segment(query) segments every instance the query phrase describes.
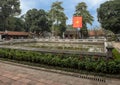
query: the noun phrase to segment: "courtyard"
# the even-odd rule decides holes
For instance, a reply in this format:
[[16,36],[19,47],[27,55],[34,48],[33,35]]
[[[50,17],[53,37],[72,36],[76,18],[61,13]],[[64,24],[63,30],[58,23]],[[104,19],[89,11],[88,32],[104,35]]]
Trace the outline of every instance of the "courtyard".
[[76,77],[74,73],[69,73],[69,72],[67,73],[63,71],[55,70],[54,69],[54,73],[51,69],[45,69],[41,68],[31,67],[25,65],[13,63],[4,61],[0,61],[0,85],[119,85],[120,83],[119,79],[107,78],[96,76],[84,75],[84,76],[80,78],[78,74],[76,74]]

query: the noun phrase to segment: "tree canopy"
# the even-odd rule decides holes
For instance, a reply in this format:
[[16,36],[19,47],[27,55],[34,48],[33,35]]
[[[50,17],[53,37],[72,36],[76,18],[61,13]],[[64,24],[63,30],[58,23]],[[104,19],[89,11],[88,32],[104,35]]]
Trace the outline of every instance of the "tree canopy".
[[9,17],[15,16],[19,15],[21,11],[20,8],[20,1],[18,0],[0,0],[0,25],[1,27],[2,25],[1,30],[5,30],[7,28],[6,25],[8,22],[9,21],[7,21]]
[[[53,2],[49,11],[45,11],[44,9],[32,9],[28,10],[26,14],[25,13],[23,19],[20,17],[17,16],[21,13],[20,6],[20,0],[0,0],[0,30],[3,31],[7,30],[14,31],[24,31],[33,32],[39,34],[41,34],[47,31],[47,32],[51,32],[52,31],[56,32],[57,36],[62,36],[64,32],[65,32],[67,27],[66,24],[66,20],[68,19],[64,12],[64,8],[62,6],[63,2],[57,1]],[[75,12],[73,16],[82,16],[83,18],[83,26],[81,30],[81,34],[85,37],[88,36],[87,25],[88,24],[92,24],[93,18],[87,9],[87,6],[85,2],[80,2],[82,3],[78,3],[78,6],[77,4]],[[115,0],[117,1],[119,0]]]
[[20,18],[14,17],[10,17],[8,18],[7,19],[6,28],[10,31],[25,31],[25,30],[24,27],[25,29],[25,24],[24,20],[21,19],[23,18],[18,17]]
[[49,32],[50,32],[51,23],[49,19],[48,21],[48,13],[46,12],[42,9],[39,10],[35,9],[30,9],[32,10],[28,10],[24,17],[25,17],[25,19],[27,31],[32,32],[34,32],[38,34],[41,34],[46,31]]
[[102,27],[107,30],[110,30],[115,33],[120,33],[120,0],[112,0],[108,1],[100,5],[100,8],[97,9],[98,16],[98,20],[101,24]]
[[[60,5],[62,5],[62,2],[56,1],[55,3],[54,1],[49,12],[49,17],[52,22],[52,31],[56,31],[58,34],[59,36],[59,33],[61,37],[61,35],[66,29],[66,23],[67,17],[64,13],[64,8]],[[56,28],[58,29],[55,29]]]
[[82,22],[83,24],[83,28],[82,26],[81,32],[83,36],[83,37],[87,37],[88,36],[87,25],[88,24],[92,24],[93,19],[93,15],[92,17],[91,15],[87,9],[87,6],[85,2],[80,2],[82,3],[78,3],[78,6],[77,4],[75,12],[73,16],[82,16],[83,20]]

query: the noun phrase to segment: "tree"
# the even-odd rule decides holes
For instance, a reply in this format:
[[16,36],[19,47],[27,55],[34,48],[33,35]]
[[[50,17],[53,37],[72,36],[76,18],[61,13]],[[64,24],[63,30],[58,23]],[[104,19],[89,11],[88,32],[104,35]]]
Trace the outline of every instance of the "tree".
[[15,21],[15,26],[14,31],[25,31],[25,22],[20,18],[18,18],[14,17]]
[[[57,1],[53,3],[51,7],[51,10],[49,12],[49,17],[52,22],[52,31],[57,31],[58,35],[60,34],[61,37],[61,33],[62,33],[66,30],[62,30],[64,29],[61,27],[65,27],[63,28],[66,29],[66,22],[67,18],[65,14],[64,13],[64,8],[61,6],[62,2],[59,2]],[[56,28],[58,29],[53,29]]]
[[6,30],[6,25],[8,21],[7,21],[9,17],[19,15],[21,11],[20,8],[20,1],[18,0],[0,0],[0,24],[2,27],[0,28],[4,28],[0,30]]
[[101,7],[97,9],[98,17],[98,21],[100,22],[102,27],[107,30],[110,30],[115,33],[120,33],[120,28],[119,30],[120,26],[120,1],[118,0],[109,0],[111,1],[107,1],[99,6]]
[[[25,29],[25,22],[20,18],[11,16],[7,18],[6,21],[7,21],[5,25],[6,28],[10,31],[24,31]],[[3,29],[3,24],[4,26],[3,22],[1,23],[0,24],[0,31],[5,31],[5,29]]]
[[12,17],[9,17],[5,20],[7,21],[5,26],[7,30],[8,29],[10,30],[8,31],[13,31],[16,25],[15,26],[15,22],[16,22],[14,17],[10,16]]
[[66,28],[66,24],[61,23],[59,26],[60,31],[59,36],[62,38],[64,38],[63,35],[66,30],[67,26]]
[[[23,16],[25,20],[25,27],[26,27],[26,31],[31,32],[33,31],[33,27],[34,27],[34,29],[36,29],[34,26],[35,25],[35,23],[37,21],[39,15],[38,15],[38,10],[37,9],[32,9],[27,11],[27,13],[24,15]],[[38,25],[37,25],[38,26]],[[38,28],[38,27],[37,28]]]
[[83,19],[82,24],[83,22],[83,26],[80,31],[83,36],[83,37],[87,37],[88,35],[87,24],[91,24],[92,26],[93,16],[92,17],[87,9],[87,6],[85,2],[80,2],[82,3],[78,3],[78,6],[77,4],[75,12],[73,16],[82,16]]
[[25,19],[27,31],[34,32],[39,35],[39,34],[42,35],[43,35],[44,32],[47,31],[45,32],[50,32],[51,23],[50,22],[48,19],[48,13],[46,12],[42,9],[39,10],[35,9],[31,9],[30,11],[29,9],[25,15]]
[[73,27],[70,23],[68,26],[67,24],[67,29],[73,29]]

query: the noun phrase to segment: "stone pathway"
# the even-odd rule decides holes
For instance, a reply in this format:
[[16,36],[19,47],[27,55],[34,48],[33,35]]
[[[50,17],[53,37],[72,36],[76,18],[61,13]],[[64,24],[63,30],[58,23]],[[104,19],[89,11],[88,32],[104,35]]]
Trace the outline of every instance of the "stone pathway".
[[[11,64],[7,64],[3,62],[0,62],[0,85],[115,85],[120,85],[120,81],[118,80],[113,81],[109,80],[107,80],[106,82],[100,82],[93,80],[85,79],[72,76],[60,74],[46,71],[32,69],[20,66],[18,66]],[[107,84],[107,81],[110,83]]]

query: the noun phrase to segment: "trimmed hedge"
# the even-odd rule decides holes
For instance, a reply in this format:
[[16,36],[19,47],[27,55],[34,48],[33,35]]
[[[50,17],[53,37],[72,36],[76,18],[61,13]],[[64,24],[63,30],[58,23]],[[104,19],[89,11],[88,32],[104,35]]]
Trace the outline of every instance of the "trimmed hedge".
[[54,66],[66,68],[71,68],[81,70],[85,70],[91,72],[103,73],[112,74],[119,74],[120,72],[120,60],[116,60],[106,61],[102,59],[97,60],[99,61],[93,60],[95,59],[91,56],[92,57],[86,57],[83,59],[82,59],[79,57],[75,57],[74,55],[72,56],[69,55],[69,56],[61,54],[56,55],[58,54],[42,53],[30,51],[17,50],[13,49],[0,49],[0,56],[1,58],[5,58],[19,61],[23,61],[35,63],[48,65],[50,66]]

